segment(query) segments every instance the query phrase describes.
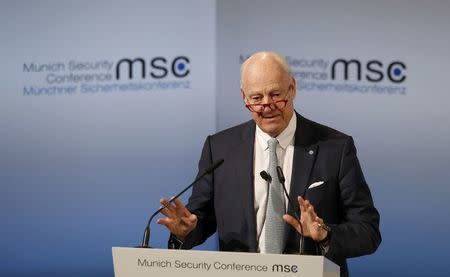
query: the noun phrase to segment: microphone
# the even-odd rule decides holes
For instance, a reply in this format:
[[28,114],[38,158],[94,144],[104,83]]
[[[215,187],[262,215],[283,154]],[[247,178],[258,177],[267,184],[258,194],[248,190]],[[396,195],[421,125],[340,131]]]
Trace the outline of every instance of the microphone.
[[[282,170],[280,166],[277,166],[276,171],[277,169],[277,175],[280,182],[282,186],[289,203],[290,206],[294,208],[294,206],[290,197],[285,186],[285,178]],[[294,213],[297,218],[299,218],[299,216],[298,212],[294,210]]]
[[277,169],[277,172],[278,178],[283,187],[284,191],[289,203],[294,210],[295,216],[300,226],[300,232],[301,230],[300,239],[300,255],[302,255],[304,251],[304,244],[303,227],[300,221],[300,217],[298,213],[295,209],[291,199],[290,198],[285,185],[285,178],[282,170],[280,166],[277,166],[276,171]]
[[270,182],[272,181],[270,180],[272,180],[270,175],[264,170],[260,172],[260,175],[265,181]]
[[[289,203],[292,207],[294,207],[290,198],[287,192],[287,190],[285,186],[285,178],[283,173],[280,167],[278,165],[277,170],[277,172],[278,178],[283,187],[284,191]],[[268,173],[264,170],[260,172],[260,175],[265,181],[270,182],[272,181],[272,178],[269,173]],[[294,210],[295,215],[298,219],[299,217],[298,212]]]
[[179,197],[189,189],[196,183],[205,176],[211,173],[217,168],[224,162],[224,159],[219,159],[210,166],[188,186],[175,196],[174,197],[170,199],[166,205],[164,205],[154,212],[148,221],[146,227],[144,231],[143,239],[140,248],[152,248],[149,246],[150,232],[150,225],[155,216],[158,214],[176,199]]

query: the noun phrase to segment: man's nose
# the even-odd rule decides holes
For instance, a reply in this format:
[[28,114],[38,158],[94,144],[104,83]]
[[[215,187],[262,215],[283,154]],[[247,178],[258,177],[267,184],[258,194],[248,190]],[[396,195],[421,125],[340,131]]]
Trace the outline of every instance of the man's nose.
[[272,103],[272,99],[271,96],[267,95],[266,94],[263,98],[263,104],[267,104]]
[[263,112],[269,112],[273,110],[272,105],[273,102],[270,96],[264,96],[263,101]]

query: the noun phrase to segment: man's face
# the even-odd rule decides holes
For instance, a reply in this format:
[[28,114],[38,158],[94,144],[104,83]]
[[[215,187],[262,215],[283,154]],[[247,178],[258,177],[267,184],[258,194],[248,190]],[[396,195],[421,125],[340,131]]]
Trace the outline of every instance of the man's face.
[[259,112],[255,111],[251,112],[252,117],[256,124],[266,133],[273,137],[278,136],[287,126],[294,112],[293,101],[296,91],[296,84],[294,79],[274,60],[267,59],[253,61],[248,64],[242,73],[242,77],[241,94],[246,104],[267,104],[286,99],[288,100],[285,107],[280,109],[272,105],[273,108],[266,106]]

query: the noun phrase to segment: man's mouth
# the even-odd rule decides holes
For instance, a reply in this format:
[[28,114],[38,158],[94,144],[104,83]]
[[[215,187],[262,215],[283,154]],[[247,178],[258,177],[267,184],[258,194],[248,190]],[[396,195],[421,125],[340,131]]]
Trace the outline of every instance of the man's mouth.
[[279,114],[274,114],[276,115],[262,115],[262,118],[269,119],[271,119],[279,116]]

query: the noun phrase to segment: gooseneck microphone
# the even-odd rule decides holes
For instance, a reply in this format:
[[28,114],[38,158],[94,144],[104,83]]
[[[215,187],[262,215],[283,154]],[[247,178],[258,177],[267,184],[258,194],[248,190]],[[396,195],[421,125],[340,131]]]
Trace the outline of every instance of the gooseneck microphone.
[[[280,167],[278,165],[277,170],[277,172],[278,178],[283,187],[283,189],[288,200],[289,204],[292,207],[294,207],[289,195],[285,186],[285,178],[283,173]],[[265,181],[270,182],[272,181],[272,178],[269,173],[268,173],[264,170],[260,172],[260,175]],[[294,213],[297,218],[299,218],[299,216],[298,212],[294,210]]]
[[154,212],[148,221],[145,229],[144,232],[142,243],[140,247],[142,248],[152,248],[150,247],[149,247],[150,233],[150,227],[151,223],[155,216],[159,214],[163,209],[167,208],[169,204],[170,204],[176,199],[186,192],[189,189],[196,183],[205,176],[211,173],[217,168],[224,162],[224,159],[220,159],[215,162],[209,167],[199,176],[188,186],[175,196],[169,200],[167,204],[164,205]]
[[280,166],[277,166],[276,171],[277,169],[277,172],[278,178],[282,186],[289,203],[290,206],[294,209],[294,213],[297,219],[298,217],[299,219],[299,215],[298,213],[294,208],[293,202],[292,201],[287,191],[285,184],[285,178],[282,170]]
[[300,236],[300,245],[299,249],[300,255],[302,255],[304,251],[304,244],[303,227],[300,221],[300,217],[298,213],[295,209],[291,199],[290,198],[285,185],[285,178],[282,170],[280,166],[277,166],[276,171],[277,169],[277,172],[278,178],[283,187],[285,193],[289,203],[293,209],[295,214],[295,218],[296,218],[299,224],[301,233]]
[[270,182],[272,181],[270,180],[272,180],[270,175],[264,170],[260,172],[260,175],[265,181]]
[[[293,208],[296,220],[298,221],[300,228],[301,233],[300,236],[300,254],[303,254],[304,250],[304,240],[303,231],[303,227],[300,221],[300,217],[298,212],[295,209],[292,201],[287,191],[285,184],[285,178],[282,170],[280,166],[277,166],[277,175],[278,179],[282,186],[286,196],[288,200],[289,205]],[[260,172],[260,176],[267,182],[271,182],[272,178],[272,176],[264,170]]]

